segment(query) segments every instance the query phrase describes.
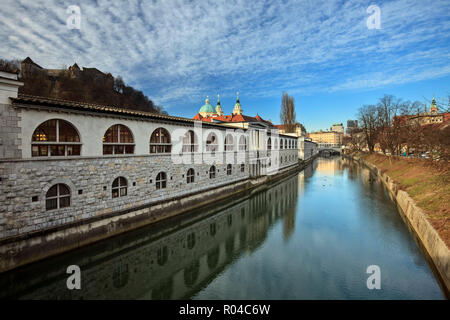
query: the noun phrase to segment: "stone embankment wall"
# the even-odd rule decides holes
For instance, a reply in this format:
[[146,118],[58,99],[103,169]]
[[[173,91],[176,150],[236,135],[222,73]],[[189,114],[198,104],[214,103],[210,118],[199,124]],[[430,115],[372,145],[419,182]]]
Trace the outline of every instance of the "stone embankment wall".
[[418,207],[413,199],[409,196],[407,192],[400,190],[395,181],[386,174],[381,172],[377,167],[357,157],[349,157],[368,167],[373,173],[377,175],[389,191],[396,201],[404,216],[432,260],[437,271],[438,272],[443,283],[446,296],[449,297],[450,287],[450,251],[437,232],[427,219],[425,214],[422,209]]

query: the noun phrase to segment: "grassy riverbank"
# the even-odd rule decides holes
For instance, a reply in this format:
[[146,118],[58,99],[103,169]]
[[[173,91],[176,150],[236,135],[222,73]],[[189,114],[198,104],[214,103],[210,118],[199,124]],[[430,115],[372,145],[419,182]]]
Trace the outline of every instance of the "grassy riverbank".
[[361,154],[359,156],[376,167],[396,181],[400,189],[406,191],[410,196],[423,211],[446,245],[450,248],[450,168],[449,164],[439,169],[432,166],[429,162],[422,159],[413,159],[397,157],[390,157],[378,154]]

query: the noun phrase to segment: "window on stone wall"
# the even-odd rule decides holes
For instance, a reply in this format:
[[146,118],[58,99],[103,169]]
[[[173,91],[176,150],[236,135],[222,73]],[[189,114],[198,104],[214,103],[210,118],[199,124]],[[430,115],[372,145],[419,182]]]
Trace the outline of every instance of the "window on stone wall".
[[171,151],[171,140],[169,132],[166,129],[162,128],[156,128],[158,129],[154,130],[150,138],[150,153],[170,153]]
[[208,136],[206,142],[206,151],[210,151],[213,152],[218,151],[218,140],[215,134],[211,132]]
[[63,208],[71,206],[70,205],[71,199],[71,194],[70,190],[68,186],[64,184],[56,184],[49,189],[46,194],[46,210],[50,210]]
[[166,188],[167,181],[167,177],[165,172],[159,172],[156,178],[156,189],[162,189]]
[[189,183],[193,183],[195,178],[195,173],[194,169],[190,168],[187,173],[187,181],[188,185]]
[[187,131],[183,138],[183,141],[182,152],[197,152],[198,148],[198,145],[196,136],[194,132],[195,131],[190,130],[188,131]]
[[32,150],[32,157],[53,156],[79,156],[81,153],[81,146],[79,134],[75,127],[65,120],[53,119],[54,120],[49,120],[41,124],[33,133],[31,146]]
[[118,177],[113,181],[112,188],[112,198],[115,198],[125,196],[127,195],[127,180],[123,177]]
[[209,170],[209,178],[212,179],[216,177],[216,170],[215,166],[211,166]]
[[227,175],[231,175],[232,173],[232,166],[233,165],[229,164],[227,166]]
[[134,140],[131,131],[125,125],[117,124],[110,127],[106,132],[103,138],[103,155],[122,154],[134,154]]
[[243,172],[245,171],[245,164],[241,164],[240,168],[242,173]]
[[227,134],[224,142],[225,150],[226,151],[233,151],[234,147],[233,136],[231,134]]
[[283,139],[280,139],[280,149],[283,149]]
[[272,148],[272,141],[270,137],[269,136],[267,143],[267,150],[271,150]]
[[246,151],[247,149],[246,137],[243,135],[242,135],[239,140],[239,151]]

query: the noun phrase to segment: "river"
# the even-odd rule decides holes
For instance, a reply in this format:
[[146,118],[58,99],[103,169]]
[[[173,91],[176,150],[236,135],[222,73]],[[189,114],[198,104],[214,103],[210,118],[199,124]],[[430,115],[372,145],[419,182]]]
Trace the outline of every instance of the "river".
[[[259,193],[242,194],[238,198],[217,202],[212,206],[118,236],[0,275],[0,298],[17,299],[441,299],[445,298],[426,258],[399,213],[397,207],[379,181],[375,181],[367,169],[340,157],[317,159],[303,171],[282,180]],[[66,269],[69,265],[78,265],[81,271],[81,290],[68,290]],[[366,273],[368,267],[374,265],[379,268],[380,289],[368,289],[367,280],[372,274]]]

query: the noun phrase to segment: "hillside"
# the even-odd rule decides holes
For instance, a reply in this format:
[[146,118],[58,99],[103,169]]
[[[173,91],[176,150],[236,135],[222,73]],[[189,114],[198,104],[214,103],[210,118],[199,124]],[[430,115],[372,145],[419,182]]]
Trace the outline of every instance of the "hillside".
[[46,69],[37,64],[28,57],[24,61],[14,60],[6,60],[0,59],[0,70],[18,73],[20,81],[24,82],[24,86],[19,89],[19,93],[33,95],[69,100],[108,105],[128,109],[158,113],[166,113],[161,107],[154,104],[143,92],[125,84],[119,75],[116,79],[109,73],[105,73],[95,68],[79,67],[76,63],[68,68],[56,69]]

